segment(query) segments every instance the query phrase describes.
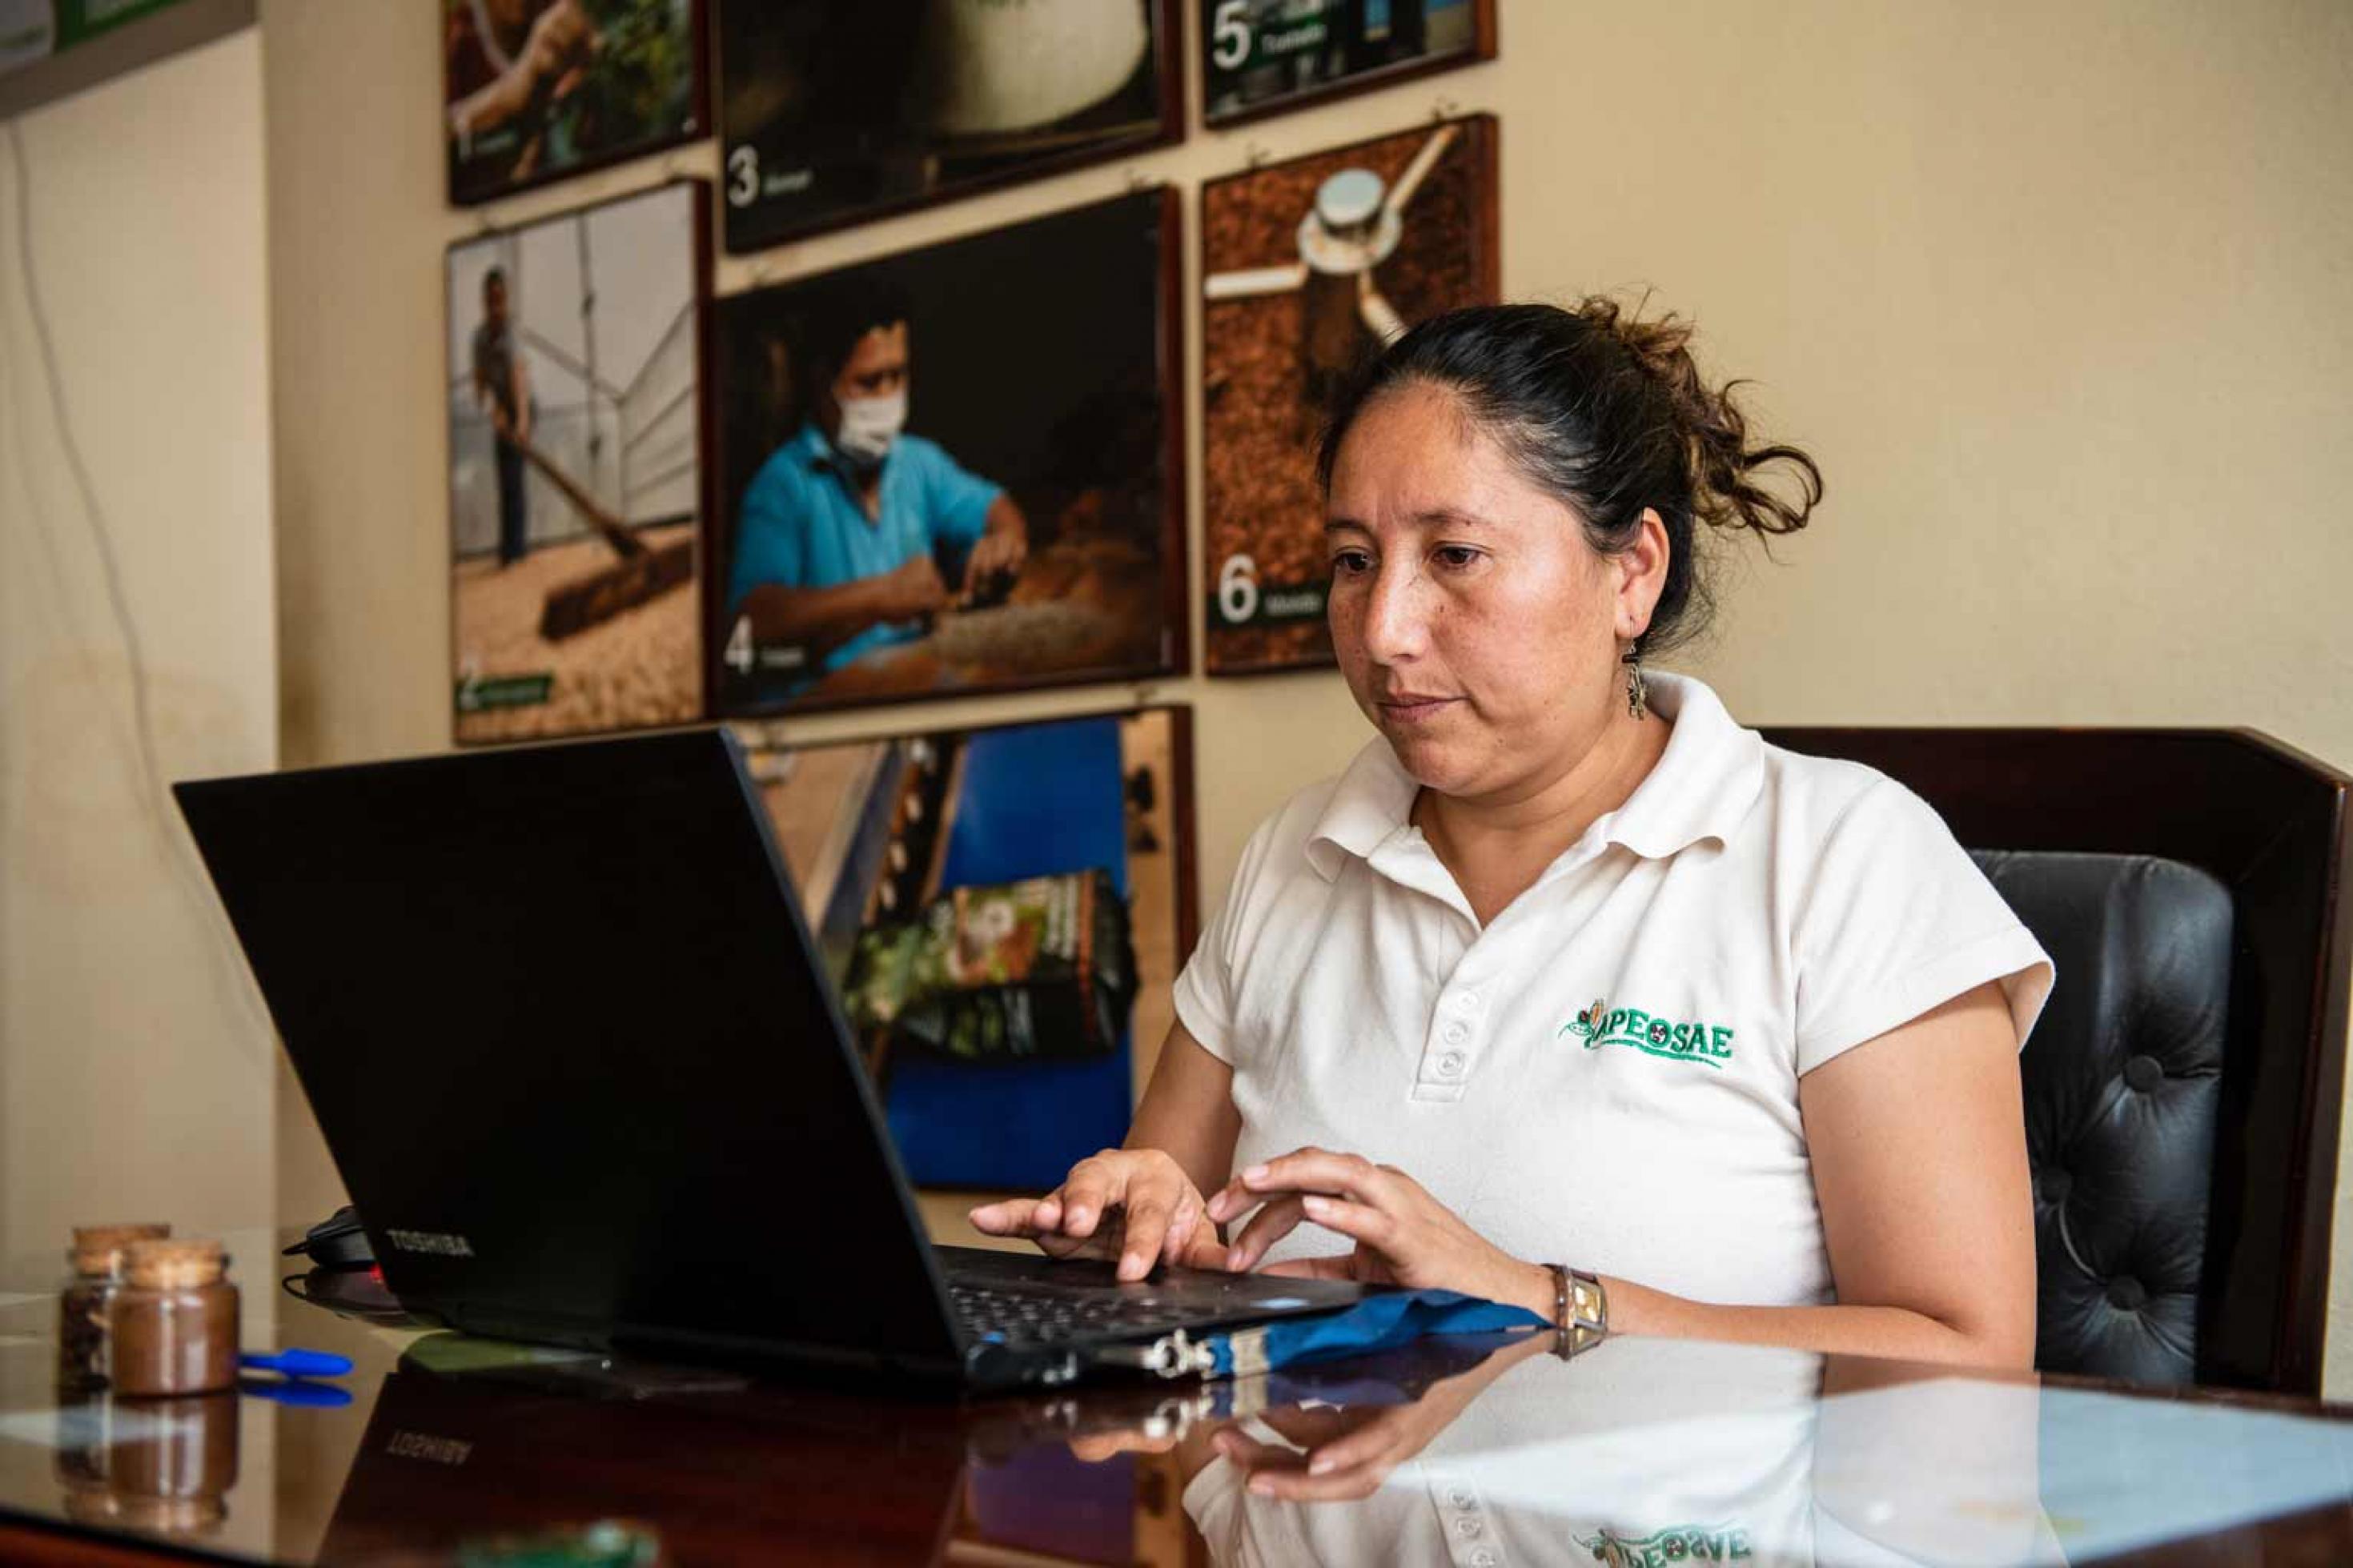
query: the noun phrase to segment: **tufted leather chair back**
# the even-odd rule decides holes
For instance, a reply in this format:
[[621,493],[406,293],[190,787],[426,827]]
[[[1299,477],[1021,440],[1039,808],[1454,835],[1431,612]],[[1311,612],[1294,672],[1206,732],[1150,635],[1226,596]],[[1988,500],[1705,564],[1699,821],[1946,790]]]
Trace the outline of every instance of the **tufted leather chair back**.
[[2353,871],[2348,803],[2353,779],[2265,738],[2244,731],[1875,729],[1766,731],[1767,739],[1794,750],[1862,761],[1905,783],[1938,810],[2055,960],[2059,983],[2021,1059],[2039,1251],[2039,1366],[2147,1383],[2196,1382],[2317,1394],[2325,1330],[2353,945],[2353,920],[2340,918],[2339,892]]
[[2234,920],[2229,888],[2198,868],[2152,857],[2050,852],[1976,851],[1977,861],[2052,958],[2059,981],[2021,1059],[2028,1149],[2032,1173],[2038,1250],[2038,1368],[2143,1383],[2193,1383],[2232,973]]

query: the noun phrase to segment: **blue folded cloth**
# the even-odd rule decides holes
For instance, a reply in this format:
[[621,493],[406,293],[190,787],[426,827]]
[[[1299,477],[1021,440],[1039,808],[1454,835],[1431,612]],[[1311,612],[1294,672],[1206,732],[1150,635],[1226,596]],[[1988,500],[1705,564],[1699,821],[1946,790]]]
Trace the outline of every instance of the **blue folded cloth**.
[[1286,1320],[1208,1336],[1204,1342],[1210,1361],[1203,1374],[1212,1378],[1229,1378],[1302,1363],[1364,1354],[1401,1345],[1427,1336],[1550,1329],[1550,1323],[1535,1312],[1445,1289],[1385,1291],[1343,1311],[1314,1317]]

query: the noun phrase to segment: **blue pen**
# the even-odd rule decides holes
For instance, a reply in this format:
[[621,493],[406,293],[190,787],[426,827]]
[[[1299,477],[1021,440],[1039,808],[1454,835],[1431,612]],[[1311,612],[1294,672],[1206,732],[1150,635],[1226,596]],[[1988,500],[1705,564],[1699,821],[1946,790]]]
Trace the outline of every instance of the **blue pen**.
[[350,1374],[353,1364],[348,1358],[326,1352],[302,1349],[289,1349],[268,1354],[247,1352],[239,1356],[240,1368],[252,1371],[274,1372],[292,1379],[338,1377]]
[[272,1379],[246,1378],[239,1381],[239,1390],[246,1394],[290,1405],[317,1407],[343,1407],[353,1404],[353,1395],[349,1391],[334,1384],[294,1378]]

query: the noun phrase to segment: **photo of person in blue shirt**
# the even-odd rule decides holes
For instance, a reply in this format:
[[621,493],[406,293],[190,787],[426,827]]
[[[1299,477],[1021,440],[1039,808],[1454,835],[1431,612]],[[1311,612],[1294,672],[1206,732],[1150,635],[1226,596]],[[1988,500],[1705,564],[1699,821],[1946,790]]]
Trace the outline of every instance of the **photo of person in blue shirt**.
[[1001,600],[1029,558],[1029,528],[1021,510],[1001,485],[967,472],[940,445],[907,432],[912,350],[907,310],[889,290],[861,289],[814,321],[792,368],[804,416],[797,429],[760,465],[743,494],[734,542],[723,661],[808,683],[873,651],[918,639],[944,609]]
[[1156,187],[996,229],[719,297],[709,316],[715,527],[705,645],[713,708],[729,718],[1157,676],[1184,664],[1187,598],[1176,195]]

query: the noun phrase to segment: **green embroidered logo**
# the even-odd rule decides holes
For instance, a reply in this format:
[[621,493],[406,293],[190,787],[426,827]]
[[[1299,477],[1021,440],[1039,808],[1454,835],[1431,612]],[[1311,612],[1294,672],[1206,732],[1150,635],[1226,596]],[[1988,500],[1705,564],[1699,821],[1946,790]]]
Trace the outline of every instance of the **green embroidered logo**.
[[1571,1034],[1580,1038],[1588,1051],[1608,1044],[1625,1046],[1655,1057],[1691,1061],[1720,1070],[1732,1057],[1735,1032],[1731,1027],[1695,1022],[1678,1022],[1635,1008],[1611,1008],[1606,1001],[1597,999],[1584,1013],[1563,1026],[1556,1036]]
[[1577,1536],[1577,1542],[1606,1568],[1661,1568],[1667,1564],[1750,1560],[1752,1553],[1746,1529],[1729,1526],[1677,1526],[1660,1530],[1640,1539],[1621,1537],[1605,1530],[1591,1537]]

